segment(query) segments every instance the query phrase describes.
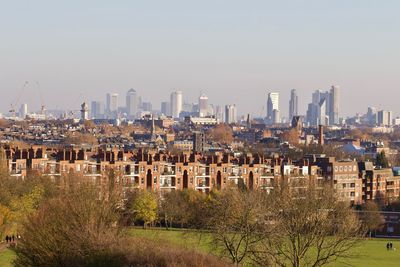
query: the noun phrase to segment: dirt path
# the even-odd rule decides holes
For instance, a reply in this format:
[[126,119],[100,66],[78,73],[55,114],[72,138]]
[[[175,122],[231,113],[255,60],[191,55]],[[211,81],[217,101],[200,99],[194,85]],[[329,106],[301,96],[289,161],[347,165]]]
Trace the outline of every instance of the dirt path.
[[6,249],[7,248],[9,248],[9,244],[8,244],[4,242],[0,243],[0,251],[2,251]]

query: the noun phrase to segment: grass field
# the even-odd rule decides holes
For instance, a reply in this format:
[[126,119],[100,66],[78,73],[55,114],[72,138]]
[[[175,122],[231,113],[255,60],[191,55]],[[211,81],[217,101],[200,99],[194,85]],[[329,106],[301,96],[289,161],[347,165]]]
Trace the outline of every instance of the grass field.
[[15,256],[14,252],[8,249],[6,249],[1,251],[0,252],[0,266],[3,267],[10,267],[13,265],[11,264]]
[[[330,266],[337,266],[344,267],[346,266],[375,267],[373,266],[382,267],[400,266],[400,240],[391,240],[396,250],[387,251],[386,247],[387,239],[371,239],[360,242],[360,246],[354,248],[353,252],[356,256],[350,259],[343,259],[334,263]],[[152,239],[165,240],[174,245],[181,246],[187,248],[201,251],[205,253],[214,253],[210,236],[206,234],[200,235],[196,233],[176,230],[151,230],[153,229],[145,230],[136,228],[129,231],[134,236],[146,237]]]

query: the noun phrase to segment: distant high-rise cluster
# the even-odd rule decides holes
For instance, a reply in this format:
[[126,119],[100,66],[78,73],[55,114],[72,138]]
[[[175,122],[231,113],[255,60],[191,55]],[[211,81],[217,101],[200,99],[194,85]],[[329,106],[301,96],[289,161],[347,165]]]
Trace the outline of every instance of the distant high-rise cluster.
[[332,86],[330,90],[324,92],[320,90],[316,90],[312,95],[312,103],[309,103],[306,118],[306,122],[310,125],[334,125],[339,123],[339,86]]

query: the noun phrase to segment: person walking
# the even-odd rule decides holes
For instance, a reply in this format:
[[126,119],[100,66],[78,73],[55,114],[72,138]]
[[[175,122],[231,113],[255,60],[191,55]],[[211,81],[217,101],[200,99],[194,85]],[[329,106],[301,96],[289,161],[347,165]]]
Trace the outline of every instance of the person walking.
[[386,245],[387,250],[391,249],[390,248],[390,246],[389,241]]
[[9,241],[9,238],[7,234],[6,236],[6,243],[10,242]]

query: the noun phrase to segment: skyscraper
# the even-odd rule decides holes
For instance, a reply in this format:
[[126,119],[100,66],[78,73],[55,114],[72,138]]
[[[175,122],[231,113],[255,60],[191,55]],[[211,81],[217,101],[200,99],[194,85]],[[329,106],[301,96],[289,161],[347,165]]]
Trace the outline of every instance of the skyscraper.
[[[280,121],[278,120],[280,119],[275,116],[274,118],[274,114],[276,115],[278,114],[279,116],[279,93],[275,92],[268,94],[267,107],[267,119],[268,123],[275,123],[275,121]],[[273,111],[276,110],[275,112]]]
[[142,102],[142,111],[147,112],[152,112],[152,103],[150,102]]
[[173,91],[175,92],[171,93],[170,101],[171,107],[171,114],[173,118],[179,118],[179,115],[182,110],[183,98],[182,91]]
[[136,118],[137,114],[139,111],[139,100],[136,92],[134,89],[130,89],[127,93],[126,98],[126,103],[127,115],[129,119],[133,119]]
[[370,125],[375,125],[377,122],[377,109],[374,107],[368,107],[368,110],[366,115],[367,123]]
[[104,102],[96,101],[92,101],[91,104],[91,118],[96,119],[103,119],[105,114],[104,113]]
[[232,124],[230,123],[235,123],[237,118],[237,114],[236,107],[235,105],[226,105],[225,108],[225,123]]
[[379,112],[378,110],[377,117],[378,125],[383,126],[391,126],[392,124],[393,117],[393,113],[390,111],[380,110]]
[[113,94],[109,93],[108,92],[106,99],[106,108],[108,117],[113,119],[117,118],[118,108],[118,94],[114,93]]
[[339,87],[335,85],[332,85],[329,94],[329,124],[331,125],[338,124],[339,122]]
[[220,105],[216,105],[215,107],[214,105],[214,112],[215,118],[216,118],[218,122],[223,122],[224,120],[224,113],[223,109]]
[[19,112],[19,117],[23,119],[25,119],[28,113],[28,105],[25,103],[21,105]]
[[206,95],[202,94],[199,98],[198,104],[199,108],[199,117],[204,117],[208,115],[208,97]]
[[292,89],[291,91],[289,105],[289,121],[291,121],[293,117],[298,115],[298,97],[297,93],[295,89]]
[[316,124],[319,125],[327,125],[327,119],[328,117],[326,112],[327,108],[327,100],[326,98],[322,98],[319,103],[317,107],[318,107],[317,110],[318,113],[316,114],[318,115]]
[[171,106],[169,102],[161,102],[161,113],[165,115],[166,116],[171,116]]

